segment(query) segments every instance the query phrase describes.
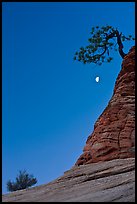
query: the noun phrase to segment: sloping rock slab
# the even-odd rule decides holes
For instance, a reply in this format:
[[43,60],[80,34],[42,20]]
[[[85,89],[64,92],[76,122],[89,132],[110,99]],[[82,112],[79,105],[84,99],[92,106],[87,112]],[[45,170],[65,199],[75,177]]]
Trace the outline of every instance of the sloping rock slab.
[[135,202],[135,158],[127,158],[125,159],[117,159],[109,161],[101,161],[97,163],[93,163],[79,166],[75,166],[70,169],[64,173],[64,175],[51,182],[47,184],[35,187],[6,194],[2,196],[2,202]]

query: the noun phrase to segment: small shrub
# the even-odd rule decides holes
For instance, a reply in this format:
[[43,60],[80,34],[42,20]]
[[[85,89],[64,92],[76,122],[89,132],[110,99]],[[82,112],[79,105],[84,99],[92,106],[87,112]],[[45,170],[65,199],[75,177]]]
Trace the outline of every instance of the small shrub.
[[7,183],[7,190],[11,192],[13,191],[22,190],[20,189],[25,189],[34,185],[37,183],[37,179],[36,178],[35,179],[33,175],[29,175],[26,171],[26,170],[22,171],[19,171],[19,175],[16,177],[16,181],[15,182],[11,182],[10,179]]

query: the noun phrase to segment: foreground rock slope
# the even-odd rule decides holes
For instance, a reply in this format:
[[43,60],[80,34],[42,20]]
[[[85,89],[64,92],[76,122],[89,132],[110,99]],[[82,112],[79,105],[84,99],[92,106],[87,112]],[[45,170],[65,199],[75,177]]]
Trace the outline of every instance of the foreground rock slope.
[[88,138],[82,155],[78,159],[72,168],[64,173],[64,175],[49,183],[28,189],[18,191],[3,195],[1,200],[4,202],[83,202],[135,202],[135,150],[134,152],[135,144],[135,47],[132,47],[128,54],[124,59],[122,64],[122,68],[117,78],[114,89],[113,95],[106,108],[98,119],[95,124],[93,133]]
[[3,202],[83,202],[117,202],[135,202],[135,158],[128,158],[126,159],[118,159],[109,161],[87,164],[88,165],[75,166],[71,169],[64,173],[64,175],[51,182],[47,184],[25,190],[22,190],[5,195],[3,195]]

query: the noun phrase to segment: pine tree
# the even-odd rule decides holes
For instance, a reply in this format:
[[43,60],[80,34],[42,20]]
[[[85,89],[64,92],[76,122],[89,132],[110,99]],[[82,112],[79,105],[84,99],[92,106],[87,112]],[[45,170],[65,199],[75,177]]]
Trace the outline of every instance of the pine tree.
[[[101,28],[98,26],[94,27],[92,27],[91,32],[90,31],[91,36],[88,40],[89,44],[85,47],[80,47],[80,51],[77,51],[74,56],[74,60],[77,60],[84,63],[84,64],[89,63],[94,63],[98,65],[100,65],[104,62],[111,62],[113,58],[110,55],[110,50],[114,49],[115,51],[119,51],[120,56],[121,56],[123,59],[126,55],[123,50],[123,42],[126,40],[134,40],[136,39],[131,36],[132,35],[126,36],[121,32],[121,34],[116,27],[116,29],[111,26],[102,26]],[[116,48],[117,46],[118,48],[118,49]]]
[[19,171],[19,173],[17,177],[16,178],[16,182],[11,182],[10,179],[7,183],[7,190],[12,192],[13,191],[22,190],[20,189],[25,189],[32,186],[33,185],[37,183],[37,179],[32,176],[34,175],[29,175],[26,171],[26,170],[22,171]]

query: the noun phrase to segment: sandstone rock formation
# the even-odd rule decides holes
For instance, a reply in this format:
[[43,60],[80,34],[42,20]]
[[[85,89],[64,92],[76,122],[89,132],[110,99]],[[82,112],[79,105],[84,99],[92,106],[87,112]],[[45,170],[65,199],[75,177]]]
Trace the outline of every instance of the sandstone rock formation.
[[79,158],[76,163],[76,165],[88,164],[94,162],[110,160],[118,158],[125,158],[134,157],[135,135],[135,47],[132,47],[129,52],[124,58],[122,65],[122,68],[116,80],[113,95],[106,108],[95,123],[93,132],[88,138],[85,146],[83,150],[83,154]]
[[71,169],[64,173],[64,175],[51,182],[47,184],[32,188],[18,191],[2,196],[2,201],[5,202],[135,202],[135,158],[129,158],[125,159],[118,159],[114,160],[88,164],[86,165],[75,166]]

